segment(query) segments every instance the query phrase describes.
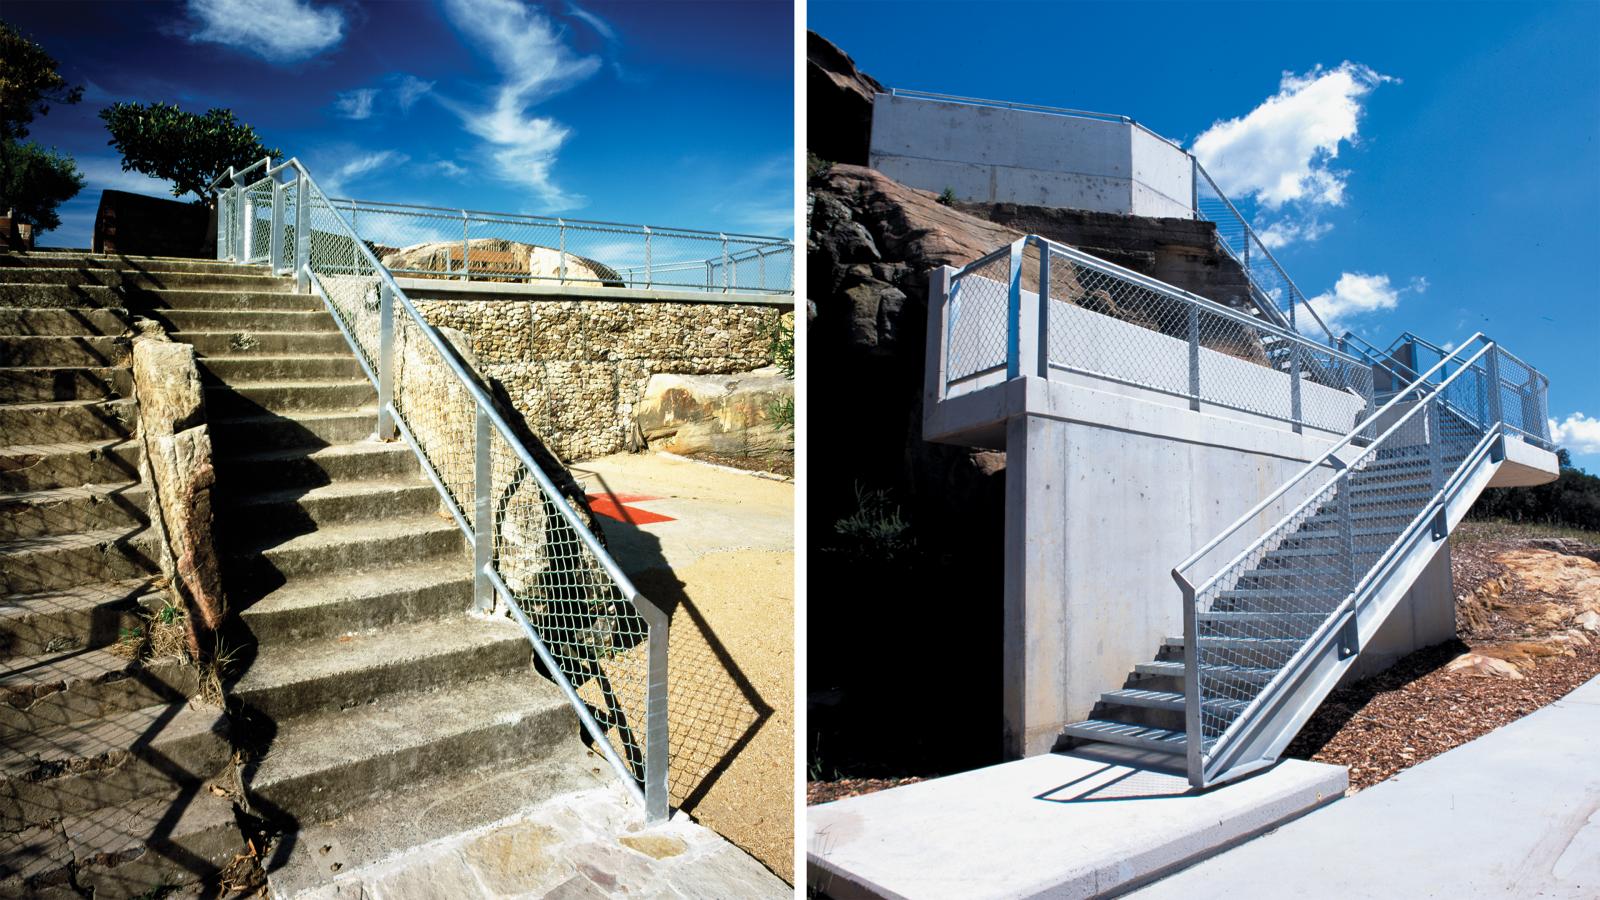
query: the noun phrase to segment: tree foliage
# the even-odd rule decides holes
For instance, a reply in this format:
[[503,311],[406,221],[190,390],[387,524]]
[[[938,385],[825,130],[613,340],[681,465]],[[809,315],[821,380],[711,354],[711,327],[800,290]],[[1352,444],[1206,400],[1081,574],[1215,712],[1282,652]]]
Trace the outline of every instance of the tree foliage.
[[58,70],[58,63],[38,45],[24,36],[9,24],[0,21],[0,140],[14,140],[28,136],[28,126],[36,116],[48,114],[51,104],[73,104],[81,100],[83,90],[82,86],[69,86]]
[[184,111],[174,105],[159,103],[118,103],[99,112],[112,137],[108,143],[123,155],[122,168],[173,182],[176,198],[192,192],[203,202],[210,203],[207,186],[230,167],[242,169],[266,156],[280,156],[281,150],[265,147],[252,127],[237,120],[231,110],[216,107],[201,115]]
[[1600,530],[1600,478],[1572,466],[1566,450],[1558,452],[1561,471],[1557,480],[1547,484],[1530,487],[1489,489],[1485,491],[1471,509],[1470,518],[1487,518]]
[[47,150],[36,143],[7,139],[0,142],[0,210],[11,209],[17,220],[34,225],[37,231],[48,231],[60,226],[60,220],[56,211],[60,204],[76,195],[84,185],[84,179],[72,159],[51,149]]

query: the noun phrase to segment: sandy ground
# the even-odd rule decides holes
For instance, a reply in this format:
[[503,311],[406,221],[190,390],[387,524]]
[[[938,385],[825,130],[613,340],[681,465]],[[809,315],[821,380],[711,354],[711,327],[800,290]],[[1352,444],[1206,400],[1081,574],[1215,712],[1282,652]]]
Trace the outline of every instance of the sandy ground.
[[642,593],[672,613],[669,690],[672,749],[670,786],[673,804],[751,854],[792,885],[793,881],[793,636],[794,622],[793,485],[678,459],[647,455],[617,455],[572,466],[588,493],[620,496],[625,516],[629,508],[673,517],[673,521],[633,524],[600,518],[611,551]]

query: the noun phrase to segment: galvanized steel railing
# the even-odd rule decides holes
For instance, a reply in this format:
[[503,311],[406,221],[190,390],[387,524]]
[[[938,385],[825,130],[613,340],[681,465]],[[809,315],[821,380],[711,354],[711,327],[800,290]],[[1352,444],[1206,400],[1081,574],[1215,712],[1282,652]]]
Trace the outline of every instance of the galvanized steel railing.
[[[331,204],[342,213],[357,235],[380,250],[379,255],[394,275],[588,286],[617,286],[722,293],[793,294],[794,243],[786,239],[754,235],[342,199],[332,199]],[[532,246],[541,257],[531,267],[511,244]],[[403,250],[434,244],[432,251],[402,257]]]
[[951,275],[945,347],[945,395],[993,379],[1077,373],[1185,398],[1192,409],[1219,407],[1289,423],[1296,432],[1308,427],[1343,435],[1373,406],[1372,367],[1358,357],[1321,344],[1294,331],[1232,309],[1047,239],[1030,235],[973,262]]
[[[1526,433],[1507,422],[1525,408],[1543,408],[1543,397],[1525,398],[1523,391],[1543,394],[1543,375],[1505,377],[1508,368],[1525,369],[1525,364],[1478,333],[1428,368],[1340,440],[1173,570],[1183,598],[1186,727],[1189,776],[1196,787],[1239,775],[1271,760],[1240,760],[1229,755],[1258,737],[1273,716],[1305,717],[1311,710],[1281,708],[1305,667],[1334,642],[1348,642],[1358,612],[1413,541],[1425,531],[1444,537],[1446,507],[1478,465],[1510,431]],[[1260,516],[1282,503],[1293,506],[1276,524],[1251,538]],[[1358,438],[1381,429],[1381,433],[1361,448]]]
[[572,507],[439,332],[426,321],[346,217],[347,208],[328,198],[297,159],[273,166],[269,159],[222,177],[231,182],[218,195],[218,258],[266,262],[274,273],[295,275],[298,290],[321,296],[378,392],[377,435],[386,440],[405,439],[473,548],[474,604],[478,613],[493,613],[497,596],[526,633],[537,656],[575,709],[594,742],[644,807],[649,821],[663,820],[668,812],[668,616],[641,595]]

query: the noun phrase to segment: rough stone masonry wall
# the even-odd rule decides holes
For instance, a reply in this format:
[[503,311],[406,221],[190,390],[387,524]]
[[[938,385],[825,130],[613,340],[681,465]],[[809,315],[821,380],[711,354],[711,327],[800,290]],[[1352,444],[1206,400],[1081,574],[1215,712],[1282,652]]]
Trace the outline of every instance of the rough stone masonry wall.
[[772,334],[781,317],[792,326],[789,307],[776,305],[644,300],[497,299],[465,300],[417,299],[416,306],[432,325],[457,329],[472,337],[472,349],[485,375],[501,382],[518,408],[557,453],[568,459],[587,459],[628,449],[635,426],[635,408],[652,374],[729,374],[750,371],[773,363]]

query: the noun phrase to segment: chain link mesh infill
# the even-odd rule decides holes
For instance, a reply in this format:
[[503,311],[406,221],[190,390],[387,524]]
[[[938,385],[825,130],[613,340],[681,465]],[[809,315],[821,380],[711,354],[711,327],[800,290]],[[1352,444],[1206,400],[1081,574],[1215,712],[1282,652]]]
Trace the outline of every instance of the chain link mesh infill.
[[270,248],[272,197],[272,178],[263,178],[245,187],[244,195],[252,217],[250,224],[250,247],[246,263],[259,263],[268,261]]
[[1331,479],[1324,468],[1304,477],[1308,485],[1325,478],[1283,523],[1260,536],[1247,549],[1201,582],[1194,598],[1198,647],[1183,647],[1198,665],[1201,734],[1208,750],[1316,632],[1409,529],[1430,513],[1435,495],[1453,478],[1484,433],[1482,425],[1452,413],[1452,409],[1478,409],[1488,378],[1483,360],[1441,389],[1436,389]]
[[[555,661],[559,674],[574,688],[633,777],[643,780],[647,746],[646,722],[650,699],[648,627],[631,600],[582,538],[579,529],[534,476],[507,436],[494,428],[489,443],[493,554],[492,566]],[[447,499],[469,523],[475,523],[477,402],[418,322],[396,296],[393,313],[393,405],[396,415],[443,488]],[[380,275],[325,195],[311,185],[307,195],[310,267],[315,283],[373,371],[379,371],[381,314]]]
[[793,244],[785,239],[711,233],[684,230],[340,200],[333,201],[376,255],[395,276],[453,278],[496,282],[680,290],[704,292],[793,293]]
[[1008,255],[1002,255],[988,262],[965,270],[952,277],[947,317],[947,337],[946,378],[947,384],[984,372],[1004,368],[1007,362],[1008,302],[1011,263]]

